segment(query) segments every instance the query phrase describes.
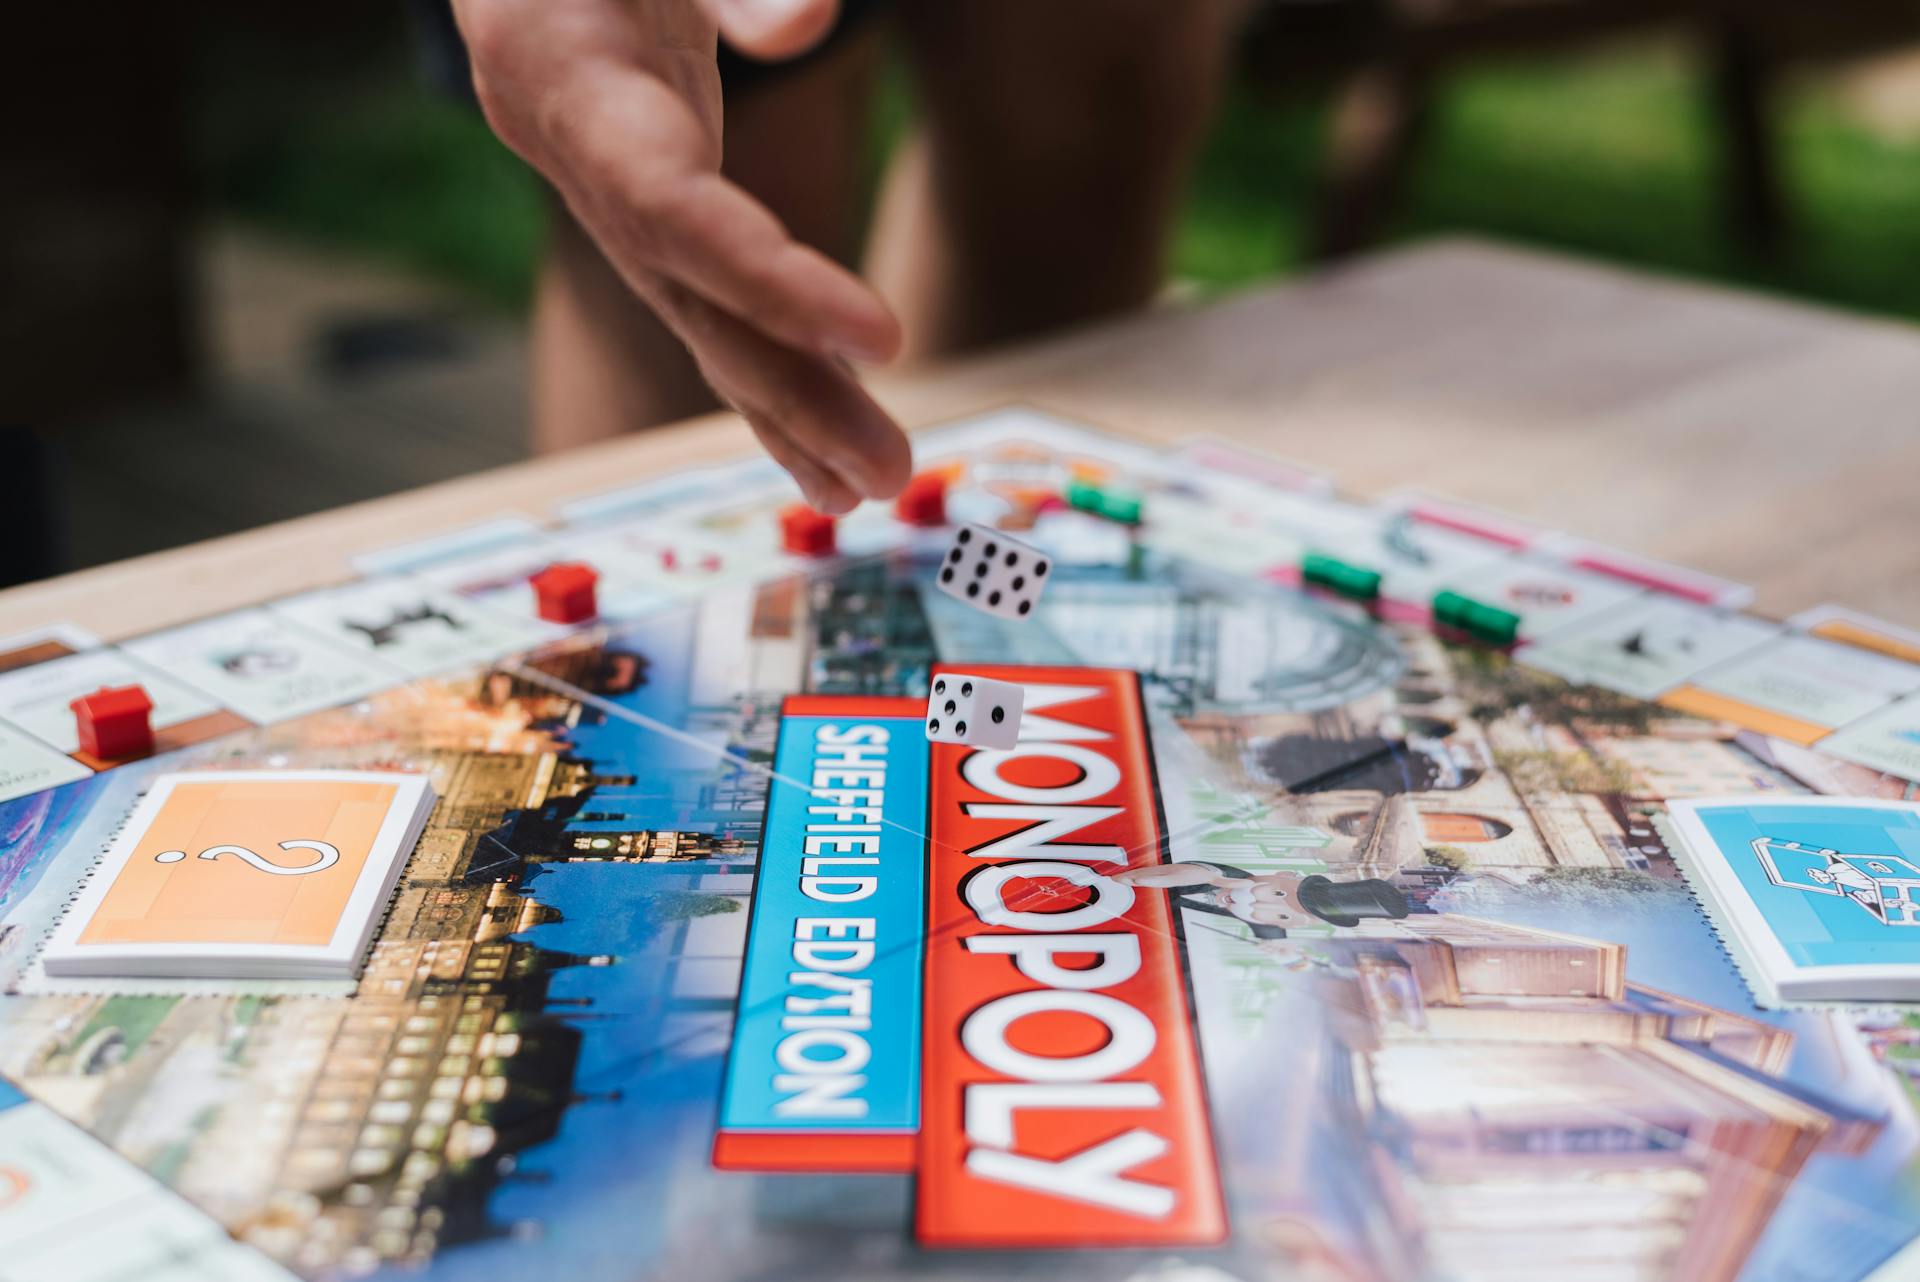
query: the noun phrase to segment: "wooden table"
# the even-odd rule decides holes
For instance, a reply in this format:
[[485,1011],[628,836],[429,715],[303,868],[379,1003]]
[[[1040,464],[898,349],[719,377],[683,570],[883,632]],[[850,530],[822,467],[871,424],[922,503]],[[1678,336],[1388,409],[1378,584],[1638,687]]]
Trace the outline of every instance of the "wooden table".
[[[1362,496],[1414,485],[1755,584],[1761,611],[1778,615],[1830,599],[1920,627],[1920,331],[1486,244],[1452,239],[1374,256],[1322,276],[1247,292],[1207,306],[1170,308],[956,365],[876,378],[879,397],[908,424],[927,424],[1012,402],[1029,402],[1150,440],[1214,434],[1334,472],[1344,489]],[[112,639],[352,577],[347,556],[515,510],[542,516],[557,500],[753,449],[749,434],[732,416],[714,415],[577,452],[496,469],[419,490],[0,592],[0,634],[65,619]]]

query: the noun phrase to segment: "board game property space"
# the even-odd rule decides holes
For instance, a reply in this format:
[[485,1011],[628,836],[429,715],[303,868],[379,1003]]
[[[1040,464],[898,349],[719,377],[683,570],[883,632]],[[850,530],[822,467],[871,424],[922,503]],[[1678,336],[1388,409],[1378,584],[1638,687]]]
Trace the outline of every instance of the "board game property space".
[[[57,628],[0,647],[0,1077],[0,1272],[8,1278],[1040,1278],[1745,1282],[1905,1277],[1920,1230],[1920,1016],[1898,1000],[1920,854],[1906,810],[1920,776],[1920,647],[1896,629],[1835,608],[1780,622],[1745,613],[1739,586],[1413,493],[1359,505],[1322,477],[1206,441],[1163,452],[1019,408],[922,434],[918,463],[944,493],[942,520],[913,524],[874,504],[839,522],[831,554],[783,550],[784,478],[765,460],[681,474],[361,558],[355,581],[113,645]],[[260,978],[50,973],[45,948],[158,780],[200,772],[398,772],[427,778],[437,799],[355,974]],[[1030,618],[1001,618],[934,584],[957,524],[1004,530],[1052,561]],[[1003,750],[928,739],[929,683],[958,672],[1020,689],[1019,743]],[[70,699],[132,683],[151,696],[155,752],[117,765],[75,740]],[[1895,978],[1874,1005],[1791,991],[1765,953],[1777,934],[1798,966],[1873,964]],[[553,563],[593,567],[598,614],[582,624],[542,618],[529,579]],[[1691,838],[1669,803],[1735,798],[1731,817],[1701,801]],[[200,857],[231,881],[245,861]]]

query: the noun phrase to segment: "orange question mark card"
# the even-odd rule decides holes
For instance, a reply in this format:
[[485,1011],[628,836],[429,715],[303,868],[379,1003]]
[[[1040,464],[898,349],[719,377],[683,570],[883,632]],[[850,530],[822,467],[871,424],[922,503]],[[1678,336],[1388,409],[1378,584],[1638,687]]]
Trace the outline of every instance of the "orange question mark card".
[[263,777],[257,779],[227,778],[178,783],[145,828],[77,938],[80,944],[249,944],[323,947],[332,939],[397,793],[396,784]]

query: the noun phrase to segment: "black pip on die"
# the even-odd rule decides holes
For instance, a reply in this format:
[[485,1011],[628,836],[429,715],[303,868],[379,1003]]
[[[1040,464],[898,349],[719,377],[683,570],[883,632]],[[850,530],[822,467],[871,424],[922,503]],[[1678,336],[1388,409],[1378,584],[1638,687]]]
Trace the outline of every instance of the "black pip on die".
[[1043,554],[989,527],[967,523],[957,533],[935,578],[941,591],[996,616],[1012,619],[1027,618],[1034,608],[1051,565]]
[[1010,749],[1016,746],[1025,693],[1019,685],[967,674],[941,673],[933,677],[930,689],[926,727],[929,740],[998,749]]

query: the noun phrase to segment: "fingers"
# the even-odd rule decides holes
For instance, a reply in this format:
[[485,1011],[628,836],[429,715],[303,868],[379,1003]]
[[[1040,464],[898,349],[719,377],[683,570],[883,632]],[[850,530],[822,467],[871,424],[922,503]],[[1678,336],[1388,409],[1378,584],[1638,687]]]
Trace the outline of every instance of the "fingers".
[[748,424],[768,454],[793,477],[808,505],[819,511],[834,515],[841,515],[851,511],[861,498],[795,446],[773,425],[752,414],[746,414]]
[[677,280],[788,346],[872,364],[892,359],[903,341],[899,323],[877,293],[855,274],[796,240],[769,210],[713,169],[718,157],[707,155],[698,143],[709,135],[695,111],[682,97],[648,74],[601,77],[587,108],[592,118],[581,123],[564,187],[575,210],[619,268],[629,275],[642,268]]
[[713,301],[790,346],[867,363],[883,363],[897,354],[902,340],[900,324],[873,288],[823,254],[796,242],[774,216],[746,193],[717,174],[694,172],[646,202],[657,223],[659,261],[655,264]]
[[[771,455],[792,473],[816,508],[835,513],[848,511],[863,497],[888,498],[904,487],[912,463],[905,435],[858,384],[843,360],[888,360],[901,344],[900,326],[880,298],[852,273],[795,241],[773,214],[719,174],[719,92],[709,30],[704,50],[694,40],[664,41],[627,57],[602,57],[571,68],[563,85],[522,106],[541,145],[528,148],[617,271],[688,346],[713,389],[746,417]],[[832,13],[833,0],[792,0],[795,11]]]
[[772,455],[796,477],[813,506],[834,513],[849,511],[861,497],[890,498],[903,488],[911,472],[911,451],[904,433],[842,367],[820,356],[784,347],[699,295],[671,282],[662,282],[649,296],[666,320],[686,342],[715,391],[748,419]]
[[817,44],[830,30],[839,12],[838,0],[703,0],[703,5],[728,42],[740,52],[754,59],[777,61],[795,57]]

